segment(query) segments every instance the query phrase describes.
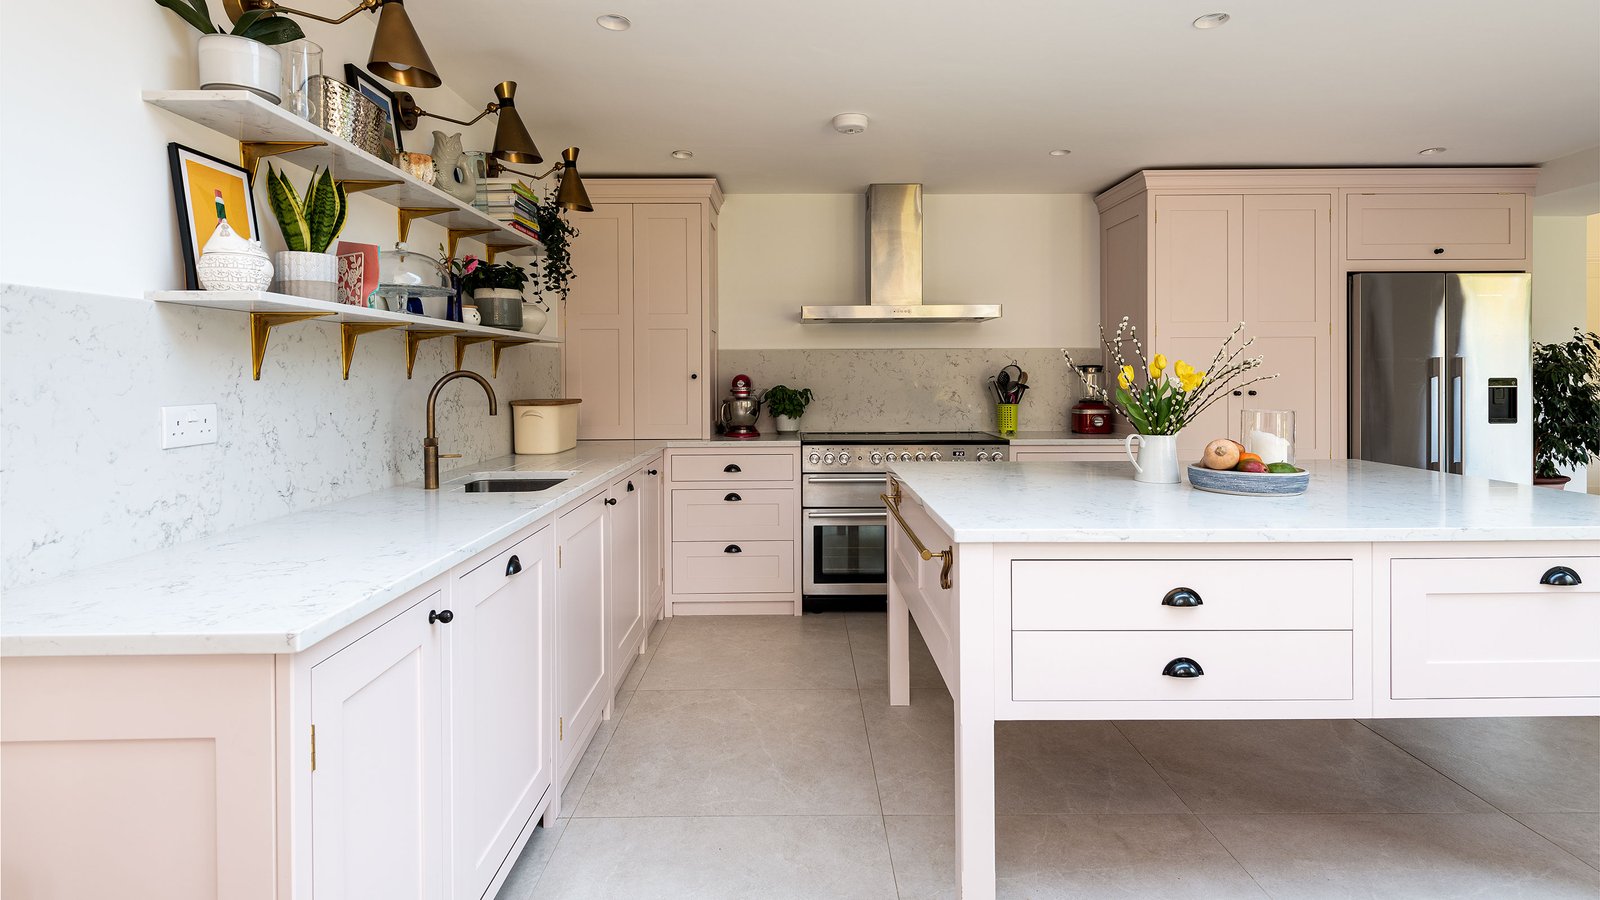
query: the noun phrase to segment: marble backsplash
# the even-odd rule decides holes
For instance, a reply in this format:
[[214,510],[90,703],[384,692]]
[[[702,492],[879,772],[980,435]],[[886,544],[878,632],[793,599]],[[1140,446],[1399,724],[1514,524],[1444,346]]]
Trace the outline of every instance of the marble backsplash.
[[[1057,348],[1041,349],[962,349],[722,350],[719,359],[719,386],[741,372],[752,377],[759,389],[777,384],[811,388],[816,398],[803,417],[804,431],[974,430],[987,431],[995,429],[995,399],[986,381],[1004,365],[1016,361],[1029,375],[1029,388],[1018,411],[1021,430],[1067,430],[1070,408],[1081,397],[1081,385]],[[1078,364],[1097,363],[1101,354],[1096,348],[1068,348]],[[765,412],[761,429],[771,427]]]
[[[414,380],[405,379],[403,338],[396,332],[363,336],[348,381],[341,380],[339,330],[307,322],[274,329],[261,380],[251,381],[247,316],[157,304],[141,299],[83,294],[9,284],[0,288],[0,496],[0,587],[13,587],[208,534],[420,478],[425,400],[432,383],[454,363],[451,341],[426,341],[419,352]],[[443,450],[474,459],[509,453],[511,417],[488,417],[485,398],[475,384],[455,383],[441,394],[437,421]],[[559,390],[560,352],[553,346],[508,349],[494,385],[503,410],[509,399],[555,396]],[[207,403],[219,406],[219,443],[164,451],[159,444],[160,406]],[[484,344],[467,350],[467,368],[487,373],[489,349]]]

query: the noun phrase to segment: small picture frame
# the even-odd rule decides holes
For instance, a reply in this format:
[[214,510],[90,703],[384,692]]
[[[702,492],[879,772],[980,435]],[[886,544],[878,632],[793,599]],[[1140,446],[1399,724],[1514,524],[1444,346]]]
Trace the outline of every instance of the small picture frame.
[[197,263],[206,243],[214,233],[218,224],[217,208],[219,196],[229,224],[235,233],[247,240],[261,240],[249,175],[242,167],[174,142],[168,145],[170,170],[185,267],[186,290],[200,290]]
[[393,93],[374,76],[352,63],[345,63],[346,82],[382,109],[388,121],[385,139],[385,144],[392,140],[393,149],[390,156],[404,151],[397,108]]

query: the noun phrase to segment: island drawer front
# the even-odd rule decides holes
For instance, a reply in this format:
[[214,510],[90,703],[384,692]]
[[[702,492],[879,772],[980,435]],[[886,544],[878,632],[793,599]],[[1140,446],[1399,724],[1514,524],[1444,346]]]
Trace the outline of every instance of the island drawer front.
[[735,453],[708,455],[673,455],[670,476],[673,481],[693,481],[733,483],[769,481],[791,481],[795,479],[798,459],[795,454],[786,452],[765,454]]
[[672,570],[673,592],[677,594],[730,594],[789,593],[795,590],[795,544],[791,541],[741,541],[679,542],[672,544],[673,564]]
[[[1165,560],[1018,560],[1013,563],[1012,612],[1014,629],[1021,630],[1347,630],[1353,628],[1354,568],[1352,560]],[[1201,602],[1194,606],[1163,605],[1165,598],[1184,587]],[[1184,602],[1192,599],[1179,594],[1171,602]]]
[[[1398,559],[1391,562],[1391,698],[1420,699],[1600,696],[1600,557],[1532,557],[1476,559]],[[1540,584],[1542,578],[1562,566],[1577,574],[1582,584],[1562,586]]]
[[798,516],[797,493],[791,489],[717,489],[708,490],[692,489],[676,489],[671,492],[672,516],[672,537],[674,541],[706,541],[729,540],[754,541],[793,540]]
[[[1354,698],[1354,659],[1352,631],[1159,632],[1050,632],[1013,632],[1013,699],[1019,701],[1263,700],[1329,700]],[[1175,677],[1162,672],[1179,658],[1195,662],[1203,673],[1197,677]]]

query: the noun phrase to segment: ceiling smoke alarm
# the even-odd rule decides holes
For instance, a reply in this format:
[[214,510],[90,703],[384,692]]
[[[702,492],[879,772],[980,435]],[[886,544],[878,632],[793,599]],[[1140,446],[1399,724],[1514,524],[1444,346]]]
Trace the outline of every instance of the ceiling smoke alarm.
[[850,135],[863,133],[871,122],[865,114],[855,113],[843,113],[835,116],[832,120],[832,125],[838,133]]

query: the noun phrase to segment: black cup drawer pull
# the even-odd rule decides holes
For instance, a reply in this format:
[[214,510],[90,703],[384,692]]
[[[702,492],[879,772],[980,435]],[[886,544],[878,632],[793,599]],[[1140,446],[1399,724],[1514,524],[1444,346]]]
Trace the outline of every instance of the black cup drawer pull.
[[724,473],[741,473],[742,471],[741,467],[736,464],[729,463],[724,469]]
[[632,481],[627,482],[627,486],[626,490],[629,492],[635,491],[635,487]]
[[505,573],[507,577],[520,573],[522,570],[522,565],[517,555],[512,555],[509,559],[506,566]]
[[729,554],[735,554],[742,553],[742,549],[737,545],[731,544],[725,547],[724,553]]
[[1193,659],[1181,657],[1171,660],[1160,673],[1164,676],[1179,678],[1193,678],[1202,676],[1204,672],[1200,665]]
[[738,502],[742,500],[742,497],[737,493],[733,493],[729,492],[724,498],[725,502]]
[[439,623],[448,624],[453,621],[453,612],[447,609],[440,611],[429,611],[429,624]]
[[1555,566],[1546,571],[1541,578],[1539,583],[1543,585],[1567,587],[1580,585],[1584,582],[1575,570],[1566,566]]
[[1176,587],[1165,594],[1161,602],[1163,606],[1183,608],[1199,607],[1204,604],[1202,598],[1194,589],[1186,587]]

